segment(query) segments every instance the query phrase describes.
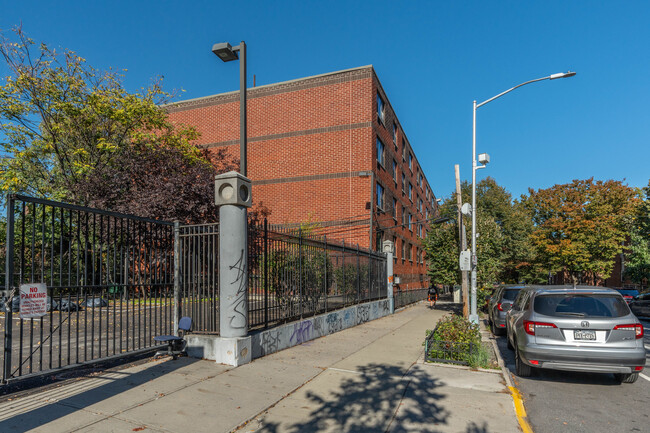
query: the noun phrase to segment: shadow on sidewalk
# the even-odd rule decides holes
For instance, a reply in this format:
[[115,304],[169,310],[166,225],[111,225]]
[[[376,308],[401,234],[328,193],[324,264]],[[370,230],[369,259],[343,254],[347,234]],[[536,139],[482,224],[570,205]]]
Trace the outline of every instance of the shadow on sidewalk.
[[[117,371],[104,374],[85,380],[77,381],[44,391],[37,391],[13,401],[2,403],[3,410],[0,414],[0,432],[17,431],[28,431],[69,415],[118,395],[198,361],[198,359],[184,357],[176,360],[156,364],[135,373],[129,373],[125,371]],[[45,398],[56,399],[56,401],[44,401]],[[97,381],[106,382],[96,386]],[[39,393],[44,396],[39,399]]]
[[[449,413],[441,403],[447,397],[435,390],[441,386],[438,380],[418,369],[413,369],[403,376],[403,368],[373,364],[360,368],[355,376],[343,380],[340,387],[335,391],[327,391],[322,394],[310,391],[306,395],[311,411],[301,417],[307,420],[291,424],[263,420],[259,431],[268,432],[307,432],[330,431],[353,433],[390,431],[392,433],[436,430],[435,425],[447,424]],[[477,433],[483,430],[475,429],[470,431]],[[295,409],[308,409],[304,407]]]

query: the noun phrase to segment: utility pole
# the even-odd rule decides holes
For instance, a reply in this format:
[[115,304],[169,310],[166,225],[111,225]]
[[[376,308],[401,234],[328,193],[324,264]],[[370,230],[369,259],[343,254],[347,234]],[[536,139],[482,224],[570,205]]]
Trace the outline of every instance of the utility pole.
[[[457,204],[457,217],[459,232],[459,250],[464,252],[467,248],[465,229],[463,221],[463,216],[461,211],[462,203],[462,198],[460,182],[459,166],[457,163],[455,166],[456,194]],[[467,271],[461,271],[462,285],[463,313],[464,317],[468,318],[468,299],[469,295],[468,284],[468,278]]]

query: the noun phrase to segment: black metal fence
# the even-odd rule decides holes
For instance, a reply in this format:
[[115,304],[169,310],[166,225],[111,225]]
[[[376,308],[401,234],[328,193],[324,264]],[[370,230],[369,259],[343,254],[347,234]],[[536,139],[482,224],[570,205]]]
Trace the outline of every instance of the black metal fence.
[[429,335],[425,341],[425,362],[434,362],[449,363],[461,365],[468,365],[470,359],[476,355],[478,348],[476,344],[469,342],[443,341],[435,340],[434,336],[435,331]]
[[395,308],[397,309],[416,302],[427,299],[428,289],[401,290],[396,289],[394,292],[394,300]]
[[[6,381],[155,347],[154,336],[173,333],[179,316],[190,316],[193,321],[193,332],[219,334],[219,224],[207,224],[187,226],[11,194],[7,202],[6,236],[3,274],[5,293],[0,308],[5,316],[0,322],[4,350],[2,356],[2,381]],[[264,224],[249,226],[249,329],[264,328],[387,296],[386,258],[383,254],[309,235],[300,230],[271,229],[265,219]],[[34,318],[20,318],[19,286],[44,282],[47,287],[47,314]],[[408,296],[400,298],[403,303],[415,302]]]
[[249,227],[249,328],[253,329],[267,327],[301,318],[318,314],[355,304],[387,297],[386,255],[362,249],[358,246],[332,241],[305,233],[301,229],[291,230],[269,226],[265,219],[263,225]]
[[[3,381],[31,374],[96,360],[154,346],[153,336],[172,333],[173,267],[173,224],[16,195],[8,197],[5,265],[6,273],[4,307],[4,320],[0,320],[0,331],[3,337]],[[48,289],[47,314],[38,318],[20,319],[20,303],[18,289],[21,284],[46,283]]]

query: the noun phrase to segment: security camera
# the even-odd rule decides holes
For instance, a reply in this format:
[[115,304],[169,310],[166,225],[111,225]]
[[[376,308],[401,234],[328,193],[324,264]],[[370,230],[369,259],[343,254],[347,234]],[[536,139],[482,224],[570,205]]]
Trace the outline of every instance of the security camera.
[[483,153],[478,155],[478,159],[479,163],[483,164],[487,164],[490,162],[490,158],[489,154],[485,153]]

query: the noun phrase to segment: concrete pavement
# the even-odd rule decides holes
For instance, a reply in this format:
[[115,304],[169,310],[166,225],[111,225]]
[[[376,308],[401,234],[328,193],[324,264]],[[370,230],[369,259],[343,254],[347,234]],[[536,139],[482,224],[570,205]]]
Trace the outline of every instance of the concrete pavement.
[[423,342],[426,329],[432,329],[445,311],[429,309],[425,304],[417,304],[392,315],[273,354],[236,368],[196,359],[162,360],[67,383],[0,403],[0,431],[87,432],[157,431],[166,432],[442,432],[503,433],[519,431],[512,400],[499,371],[487,372],[423,363]]

